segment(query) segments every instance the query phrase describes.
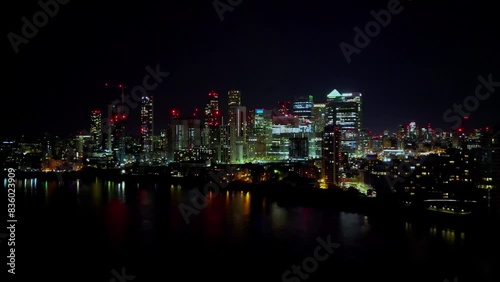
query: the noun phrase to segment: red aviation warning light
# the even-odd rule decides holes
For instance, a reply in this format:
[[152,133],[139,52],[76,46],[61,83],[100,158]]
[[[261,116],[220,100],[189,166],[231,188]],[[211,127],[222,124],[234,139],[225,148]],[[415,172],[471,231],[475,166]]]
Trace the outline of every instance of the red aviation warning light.
[[172,117],[178,117],[180,116],[180,112],[179,110],[174,108],[174,109],[171,110],[171,113]]
[[218,93],[213,90],[211,90],[208,94],[209,97],[218,98]]
[[124,89],[128,87],[126,85],[121,83],[116,85],[114,84],[112,84],[107,82],[103,84],[105,85],[103,86],[113,88],[118,88],[123,90]]
[[109,83],[106,82],[104,85],[106,86],[104,87],[117,88],[121,89],[121,103],[123,104],[125,103],[124,99],[125,101],[124,94],[124,89],[128,87],[124,84],[113,85]]

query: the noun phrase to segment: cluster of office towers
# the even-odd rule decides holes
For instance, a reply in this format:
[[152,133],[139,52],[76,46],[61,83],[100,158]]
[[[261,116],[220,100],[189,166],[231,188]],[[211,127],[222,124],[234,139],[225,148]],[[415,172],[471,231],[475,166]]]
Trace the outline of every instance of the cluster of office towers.
[[[127,149],[127,140],[126,127],[129,116],[131,110],[123,100],[124,94],[122,90],[122,100],[109,105],[107,111],[107,118],[103,119],[101,110],[95,110],[91,111],[91,119],[90,134],[89,134],[91,145],[90,151],[97,155],[107,154],[107,156],[111,156],[113,160],[119,163],[126,162],[128,158]],[[138,157],[140,161],[149,161],[153,156],[154,146],[153,123],[154,119],[153,106],[153,95],[145,95],[141,97],[140,110],[141,127],[140,128],[140,145],[141,149]]]
[[327,95],[325,102],[315,102],[313,96],[296,97],[292,102],[279,102],[274,109],[248,109],[242,102],[242,93],[238,90],[228,90],[227,95],[227,116],[225,117],[219,107],[219,94],[213,90],[208,93],[208,99],[203,116],[199,115],[197,110],[190,116],[181,116],[179,111],[175,109],[171,110],[171,119],[167,134],[168,159],[175,162],[209,160],[213,163],[239,164],[251,162],[296,161],[317,160],[324,169],[338,170],[339,159],[346,156],[355,156],[364,152],[364,143],[360,136],[362,112],[361,93],[339,93],[336,89]]
[[[170,162],[206,162],[210,164],[240,164],[250,162],[295,161],[315,160],[336,163],[342,154],[353,156],[363,153],[365,145],[361,137],[362,106],[360,93],[341,93],[334,89],[320,102],[315,101],[313,96],[296,97],[291,101],[280,102],[272,109],[258,108],[249,110],[242,102],[242,93],[238,90],[228,90],[227,95],[227,111],[221,111],[219,95],[216,91],[209,91],[208,100],[203,112],[196,109],[188,115],[181,115],[181,111],[174,108],[169,111],[169,125],[157,135],[153,135],[153,96],[142,97],[140,140],[141,151],[140,160],[147,160],[161,155]],[[97,140],[105,139],[104,150],[114,153],[116,160],[120,162],[129,159],[125,147],[125,125],[128,115],[118,104],[108,107],[108,126],[103,126],[100,111],[92,111],[91,135]]]

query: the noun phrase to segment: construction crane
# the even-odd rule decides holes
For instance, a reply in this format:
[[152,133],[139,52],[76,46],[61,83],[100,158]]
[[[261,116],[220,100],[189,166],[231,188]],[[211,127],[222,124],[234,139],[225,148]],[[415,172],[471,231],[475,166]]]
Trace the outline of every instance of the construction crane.
[[121,104],[117,106],[117,114],[114,118],[114,121],[123,120],[125,119],[127,114],[125,112],[125,100],[124,89],[127,88],[129,88],[124,84],[115,84],[105,83],[105,87],[112,88],[116,88],[121,89]]
[[114,85],[109,83],[105,83],[105,87],[114,88],[118,88],[122,90],[121,93],[121,98],[122,104],[126,103],[124,101],[124,89],[128,87],[124,84],[120,84]]
[[[124,84],[118,84],[116,85],[108,83],[105,83],[105,87],[113,88],[117,88],[121,89],[121,103],[117,105],[113,104],[109,105],[108,110],[108,118],[111,124],[108,126],[107,131],[108,138],[107,141],[107,147],[109,151],[115,151],[115,160],[122,162],[125,158],[125,144],[124,140],[125,132],[125,121],[127,117],[125,101],[124,89],[128,87]],[[115,110],[115,105],[116,107],[116,113]]]

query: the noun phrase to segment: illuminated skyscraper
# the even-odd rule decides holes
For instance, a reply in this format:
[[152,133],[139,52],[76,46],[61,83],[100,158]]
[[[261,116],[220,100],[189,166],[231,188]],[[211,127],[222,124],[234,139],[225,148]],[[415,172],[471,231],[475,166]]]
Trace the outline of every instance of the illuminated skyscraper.
[[[308,144],[307,151],[311,158],[316,158],[316,151],[315,145],[319,145],[314,142],[318,140],[318,136],[314,133],[313,128],[313,107],[314,103],[312,95],[306,96],[296,97],[291,104],[291,114],[299,119],[299,125],[303,132],[300,137],[308,139],[304,144]],[[288,147],[293,148],[303,145],[303,143],[294,144],[290,143]],[[290,159],[298,159],[298,157],[293,155],[288,154]],[[289,153],[296,152],[296,150],[289,150]],[[292,139],[296,142],[299,139]],[[294,138],[300,136],[293,136]],[[319,150],[321,147],[321,143],[320,145]],[[303,140],[300,142],[304,142]]]
[[242,106],[235,106],[230,108],[230,120],[229,124],[230,128],[231,159],[231,163],[243,163],[245,158],[246,142],[246,137],[247,129],[246,131],[247,124],[247,120],[246,107]]
[[239,90],[229,90],[228,93],[228,105],[229,107],[234,106],[241,106],[241,94]]
[[169,142],[170,153],[173,160],[173,156],[176,150],[190,149],[201,146],[201,119],[193,117],[189,117],[185,118],[176,117],[172,118],[170,126],[171,128]]
[[175,123],[174,125],[176,119],[180,118],[180,110],[174,108],[169,111],[169,121],[166,134],[167,140],[166,144],[167,146],[167,158],[170,162],[174,160],[174,151],[176,146],[173,145],[174,142],[176,128]]
[[230,133],[230,126],[222,122],[222,124],[219,128],[220,135],[219,136],[220,141],[218,149],[218,157],[217,157],[220,163],[228,164],[231,163],[231,154]]
[[158,150],[159,151],[161,156],[164,157],[166,156],[168,140],[167,133],[168,135],[168,131],[164,129],[160,131],[159,139]]
[[246,138],[247,136],[246,145],[247,143],[246,150],[246,154],[247,158],[251,159],[255,158],[255,148],[254,144],[255,144],[254,138],[252,138],[252,133],[254,128],[255,118],[255,110],[248,110],[247,113],[247,125],[246,130],[247,128]]
[[254,158],[260,160],[267,158],[267,154],[270,149],[272,142],[272,112],[268,110],[262,109],[257,109],[253,111],[252,125],[250,130],[249,130],[247,142],[248,150],[248,158]]
[[83,134],[85,133],[81,132],[75,137],[74,142],[76,151],[74,156],[76,161],[78,162],[82,162],[82,160],[87,158],[89,157],[91,153],[90,148],[94,145],[94,141],[93,136],[88,134]]
[[208,94],[209,100],[205,108],[205,127],[216,127],[220,125],[221,119],[220,121],[221,115],[219,109],[219,97],[218,93],[212,90]]
[[400,125],[397,130],[396,134],[397,140],[397,148],[398,150],[402,150],[404,149],[405,139],[406,130],[404,126],[402,125]]
[[154,121],[153,114],[153,96],[143,96],[141,102],[141,141],[142,151],[144,155],[144,159],[146,160],[150,158],[152,154],[153,148],[153,119]]
[[313,99],[312,95],[307,97],[298,97],[292,102],[291,111],[294,116],[297,116],[303,118],[311,118],[312,114],[313,103]]
[[500,124],[492,128],[488,127],[485,131],[482,137],[481,147],[482,153],[479,169],[480,181],[480,185],[478,186],[487,200],[489,209],[495,214],[500,215]]
[[301,119],[297,117],[290,115],[274,115],[272,119],[272,142],[268,154],[273,159],[285,160],[289,158],[289,146],[290,138],[303,136],[306,134],[310,133],[310,126],[306,126],[303,124],[301,124]]
[[[125,99],[124,88],[127,87],[121,84],[117,86],[110,86],[111,87],[116,87],[121,89],[121,100],[117,103],[113,103],[108,106],[108,118],[105,124],[105,128],[107,135],[106,145],[106,149],[113,155],[115,162],[123,163],[125,160],[125,146],[126,148],[125,139],[125,125],[127,118],[127,107],[125,104]],[[106,82],[106,86],[109,86],[107,83]]]
[[367,155],[365,154],[368,153],[368,150],[371,146],[372,133],[370,130],[366,129],[362,129],[359,133],[359,144],[360,150],[359,150],[363,155]]
[[322,153],[323,141],[322,143],[324,129],[326,125],[326,119],[327,121],[326,112],[326,103],[314,103],[312,108],[311,117],[311,127],[312,125],[309,143],[310,148],[309,149],[309,157],[313,159],[322,158]]
[[104,129],[106,132],[106,142],[105,149],[109,152],[113,151],[112,150],[112,146],[114,138],[113,137],[114,118],[113,111],[114,105],[108,105],[107,114],[107,118],[105,124]]
[[360,133],[362,126],[362,93],[346,93],[340,94],[337,90],[333,90],[330,94],[327,95],[327,121],[338,128],[340,132],[341,144],[341,152],[358,155],[362,155],[364,149],[360,143]]
[[312,123],[313,127],[312,131],[317,133],[325,131],[324,130],[325,125],[326,127],[326,107],[325,103],[314,103],[312,109],[312,114],[311,112],[312,118]]
[[91,120],[90,133],[92,137],[93,141],[94,147],[97,150],[101,149],[102,145],[102,115],[100,110],[95,110],[91,111]]
[[[494,205],[497,215],[500,215],[500,131],[496,131],[496,133],[493,137],[491,147],[492,145],[491,154],[491,165],[492,177],[494,186],[492,195],[494,200]],[[500,130],[500,128],[497,127],[497,130]]]
[[228,90],[228,96],[229,120],[228,124],[230,127],[230,136],[231,158],[231,163],[243,163],[245,158],[247,125],[247,118],[246,107],[241,106],[241,94],[239,90]]
[[205,108],[205,118],[203,131],[202,133],[203,137],[202,144],[207,147],[211,149],[215,154],[212,158],[219,160],[218,155],[219,157],[220,143],[220,133],[221,117],[221,113],[219,109],[219,94],[213,90],[208,93],[209,100]]

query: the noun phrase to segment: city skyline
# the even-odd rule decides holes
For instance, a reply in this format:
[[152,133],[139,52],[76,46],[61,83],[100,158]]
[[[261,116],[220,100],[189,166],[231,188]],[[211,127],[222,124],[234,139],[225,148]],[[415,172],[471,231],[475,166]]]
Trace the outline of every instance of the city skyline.
[[270,110],[262,108],[247,109],[243,102],[245,97],[239,89],[227,90],[227,115],[219,107],[221,95],[213,90],[207,93],[205,109],[201,112],[198,107],[186,115],[174,107],[166,112],[170,120],[166,128],[154,129],[155,120],[153,102],[153,96],[145,92],[142,97],[131,96],[140,102],[140,135],[130,133],[130,112],[137,108],[133,104],[124,84],[113,85],[106,83],[106,87],[114,87],[121,91],[120,98],[109,104],[104,118],[100,109],[90,110],[88,128],[67,136],[55,136],[48,133],[33,139],[28,136],[13,139],[3,138],[3,144],[8,147],[14,144],[31,147],[26,153],[42,154],[44,171],[54,163],[73,164],[77,171],[83,166],[117,168],[133,164],[161,165],[190,162],[200,165],[259,163],[286,161],[301,162],[323,160],[322,168],[330,166],[328,176],[323,177],[325,184],[337,185],[338,167],[346,165],[345,161],[375,156],[386,163],[393,156],[417,156],[423,154],[440,154],[451,148],[482,148],[489,137],[496,138],[499,132],[497,127],[469,128],[467,116],[460,127],[447,131],[432,127],[430,123],[422,125],[414,121],[399,125],[395,131],[387,130],[379,134],[363,127],[363,94],[358,92],[342,93],[335,89],[330,92],[323,103],[315,103],[313,95],[297,97],[291,101],[279,102],[276,108]]
[[[129,104],[125,103],[127,114],[125,131],[128,136],[139,137],[142,135],[142,128],[146,126],[143,122],[142,118],[144,98],[151,101],[150,109],[151,113],[146,117],[152,121],[147,127],[150,135],[154,134],[158,136],[162,130],[166,130],[170,125],[171,110],[175,110],[177,116],[184,118],[193,118],[201,120],[200,129],[207,128],[206,111],[200,111],[203,107],[204,103],[208,102],[205,107],[211,103],[211,95],[216,94],[218,103],[217,110],[219,112],[219,119],[224,118],[227,125],[229,117],[228,113],[229,94],[232,91],[238,91],[240,96],[239,101],[240,105],[246,108],[246,111],[254,111],[260,109],[269,110],[273,116],[282,115],[284,108],[279,109],[283,102],[288,103],[289,114],[293,115],[293,103],[294,99],[303,99],[307,95],[297,96],[293,97],[286,101],[276,101],[273,106],[267,107],[260,106],[253,108],[247,107],[241,95],[246,96],[241,90],[229,89],[225,93],[212,90],[205,92],[205,101],[200,101],[196,104],[191,103],[191,108],[183,111],[174,105],[168,108],[163,107],[164,110],[159,110],[156,101],[153,112],[152,95],[148,93],[140,99],[137,108],[134,107],[130,108]],[[470,133],[477,129],[489,127],[494,128],[499,126],[498,118],[492,117],[483,124],[471,124],[468,116],[460,120],[460,128],[453,128],[447,127],[443,128],[435,126],[432,122],[424,121],[420,121],[410,118],[399,124],[393,123],[376,126],[381,129],[377,131],[364,126],[366,109],[371,105],[362,104],[361,112],[363,112],[360,129],[369,131],[374,136],[382,135],[387,131],[395,134],[400,126],[408,126],[413,122],[420,128],[425,128],[429,127],[440,130],[447,131],[455,131],[459,130]],[[13,133],[0,135],[1,138],[18,138],[24,136],[30,138],[37,138],[49,133],[52,136],[69,137],[84,133],[91,133],[95,134],[95,120],[94,113],[98,113],[101,117],[100,121],[102,128],[101,136],[106,134],[107,114],[109,105],[117,105],[121,98],[119,94],[114,101],[110,100],[100,108],[96,107],[88,110],[86,123],[79,127],[75,123],[74,128],[70,129],[65,133],[57,134],[47,130],[36,133],[31,133],[31,131]],[[341,95],[361,95],[358,91],[350,92],[339,92],[336,88],[324,95],[323,99],[310,94],[308,99],[314,98],[312,105],[323,105],[331,99],[332,92]],[[170,120],[161,125],[157,125],[157,120],[164,120],[166,119]],[[115,114],[119,111],[115,109],[110,111]],[[125,96],[130,95],[124,90]],[[363,95],[363,100],[366,99],[367,95]],[[101,112],[106,114],[101,116]],[[153,124],[152,119],[156,122]],[[137,111],[140,115],[136,115]]]
[[142,1],[117,1],[32,0],[7,2],[4,15],[4,81],[0,129],[0,171],[3,177],[7,226],[0,235],[7,275],[15,280],[26,281],[34,274],[48,281],[131,281],[186,280],[315,282],[320,281],[426,281],[481,282],[500,281],[495,250],[500,250],[500,91],[500,27],[495,3],[399,0],[279,1],[252,0]]

